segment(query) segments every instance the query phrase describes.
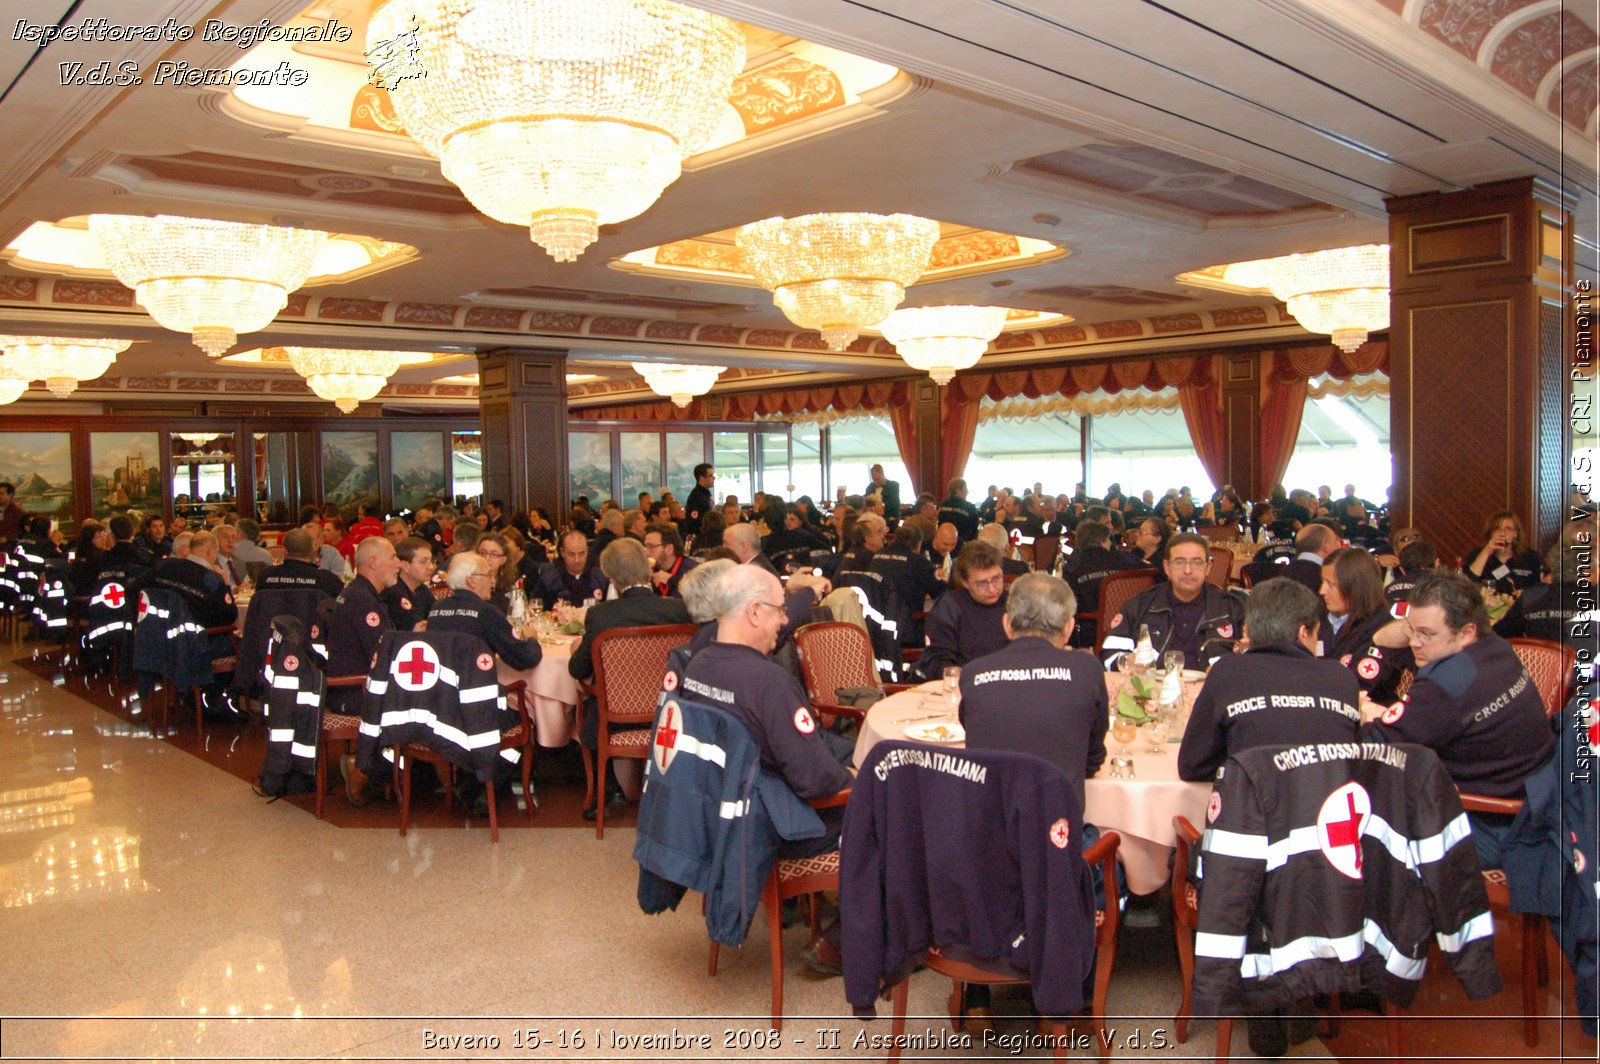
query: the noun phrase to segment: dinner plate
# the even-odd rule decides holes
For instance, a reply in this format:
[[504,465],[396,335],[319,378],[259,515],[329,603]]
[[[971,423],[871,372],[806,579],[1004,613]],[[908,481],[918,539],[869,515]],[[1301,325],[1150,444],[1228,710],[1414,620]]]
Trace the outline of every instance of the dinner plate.
[[1183,669],[1181,676],[1182,682],[1200,682],[1205,680],[1207,675],[1204,670],[1192,669]]
[[928,743],[943,744],[965,742],[965,729],[957,722],[924,722],[906,725],[903,732],[907,737],[915,741]]

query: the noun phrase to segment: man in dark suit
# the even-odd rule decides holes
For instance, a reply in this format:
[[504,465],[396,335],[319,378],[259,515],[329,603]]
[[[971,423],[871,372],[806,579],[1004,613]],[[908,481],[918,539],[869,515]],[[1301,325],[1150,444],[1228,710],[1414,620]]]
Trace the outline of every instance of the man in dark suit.
[[865,494],[878,494],[884,507],[884,516],[891,521],[898,521],[901,510],[899,482],[887,479],[882,464],[873,464],[870,469],[871,481]]
[[711,490],[715,480],[715,469],[710,463],[701,463],[694,467],[695,487],[690,491],[684,507],[683,534],[687,537],[693,536],[699,533],[701,520],[714,506]]
[[[596,603],[587,614],[583,639],[573,651],[569,664],[569,673],[575,678],[590,684],[594,681],[593,643],[602,632],[617,628],[694,623],[682,599],[657,595],[652,586],[650,563],[643,546],[628,537],[610,543],[600,555],[600,571],[619,590],[618,599]],[[588,750],[596,750],[598,739],[598,707],[593,697],[585,697],[580,740]],[[621,789],[608,771],[605,787],[605,800],[609,809],[622,803]],[[596,819],[596,808],[592,806],[583,813],[585,819]]]

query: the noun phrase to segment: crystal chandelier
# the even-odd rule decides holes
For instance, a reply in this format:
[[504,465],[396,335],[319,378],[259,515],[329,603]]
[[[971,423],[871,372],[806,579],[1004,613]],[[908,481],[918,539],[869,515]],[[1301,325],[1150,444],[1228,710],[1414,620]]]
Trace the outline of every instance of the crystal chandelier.
[[679,175],[682,159],[706,144],[722,117],[734,78],[745,66],[743,33],[727,18],[658,0],[393,0],[372,16],[367,41],[370,55],[400,39],[415,43],[414,70],[378,67],[406,131],[440,161],[442,172],[479,210],[501,222],[528,227],[532,238],[557,261],[572,262],[598,237],[599,226],[626,220],[644,212]]
[[652,391],[659,395],[670,397],[675,406],[683,408],[688,406],[692,398],[705,394],[710,391],[724,367],[701,365],[662,363],[632,363],[633,370],[643,377]]
[[1369,332],[1387,329],[1390,323],[1389,278],[1389,245],[1371,244],[1292,255],[1246,263],[1230,269],[1228,279],[1269,289],[1275,297],[1284,301],[1289,312],[1307,331],[1330,334],[1334,344],[1348,354],[1366,342]]
[[286,303],[288,294],[303,285],[329,234],[320,231],[171,216],[93,215],[88,224],[115,276],[135,291],[136,300],[166,329],[190,333],[195,344],[213,358],[222,355],[237,341],[237,334],[259,330],[271,322]]
[[27,390],[29,379],[18,374],[11,370],[5,365],[3,357],[0,357],[0,405],[7,405],[19,399]]
[[1008,316],[1008,308],[953,305],[902,309],[895,310],[880,326],[882,333],[895,347],[898,354],[912,368],[928,372],[936,384],[948,384],[957,371],[969,368],[978,362],[991,340],[998,336]]
[[177,432],[172,435],[198,448],[203,449],[221,434],[213,432]]
[[860,329],[881,323],[904,299],[904,290],[924,272],[940,229],[937,222],[904,214],[842,213],[770,218],[743,226],[735,236],[745,269],[764,287],[773,291],[776,305],[798,326],[818,330],[831,350],[842,351],[857,338]]
[[0,358],[0,368],[10,375],[32,380],[44,380],[49,391],[60,398],[73,394],[80,382],[97,379],[108,371],[116,355],[130,346],[131,341],[116,339],[86,339],[28,336],[0,336],[0,348],[5,352]]
[[289,347],[284,348],[293,369],[304,378],[317,396],[330,401],[343,413],[353,412],[360,402],[372,399],[383,387],[388,379],[399,367],[401,356],[399,352],[362,350]]

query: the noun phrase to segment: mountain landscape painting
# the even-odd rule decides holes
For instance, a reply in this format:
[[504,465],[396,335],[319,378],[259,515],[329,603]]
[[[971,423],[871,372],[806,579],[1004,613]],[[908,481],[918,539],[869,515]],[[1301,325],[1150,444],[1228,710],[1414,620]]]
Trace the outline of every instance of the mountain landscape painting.
[[363,503],[376,507],[379,501],[378,454],[378,437],[376,432],[323,432],[321,438],[323,500],[343,507]]
[[446,484],[443,434],[436,432],[391,432],[389,436],[391,456],[392,504],[394,508],[415,510],[428,498],[446,499]]
[[65,526],[72,520],[74,489],[72,470],[71,433],[44,433],[0,432],[0,480],[16,485],[16,504],[29,513],[55,517]]
[[573,432],[568,435],[570,497],[575,501],[581,496],[586,496],[594,508],[612,497],[612,483],[610,449],[611,437],[609,433]]

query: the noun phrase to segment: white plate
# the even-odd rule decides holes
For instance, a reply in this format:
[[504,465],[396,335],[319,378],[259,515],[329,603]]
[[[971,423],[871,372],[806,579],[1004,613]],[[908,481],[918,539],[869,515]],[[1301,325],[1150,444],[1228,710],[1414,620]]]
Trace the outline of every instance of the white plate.
[[1182,682],[1203,682],[1206,678],[1207,674],[1204,670],[1192,669],[1183,669],[1181,676]]
[[906,737],[918,742],[942,744],[965,742],[965,729],[957,722],[925,722],[906,725],[904,731]]

